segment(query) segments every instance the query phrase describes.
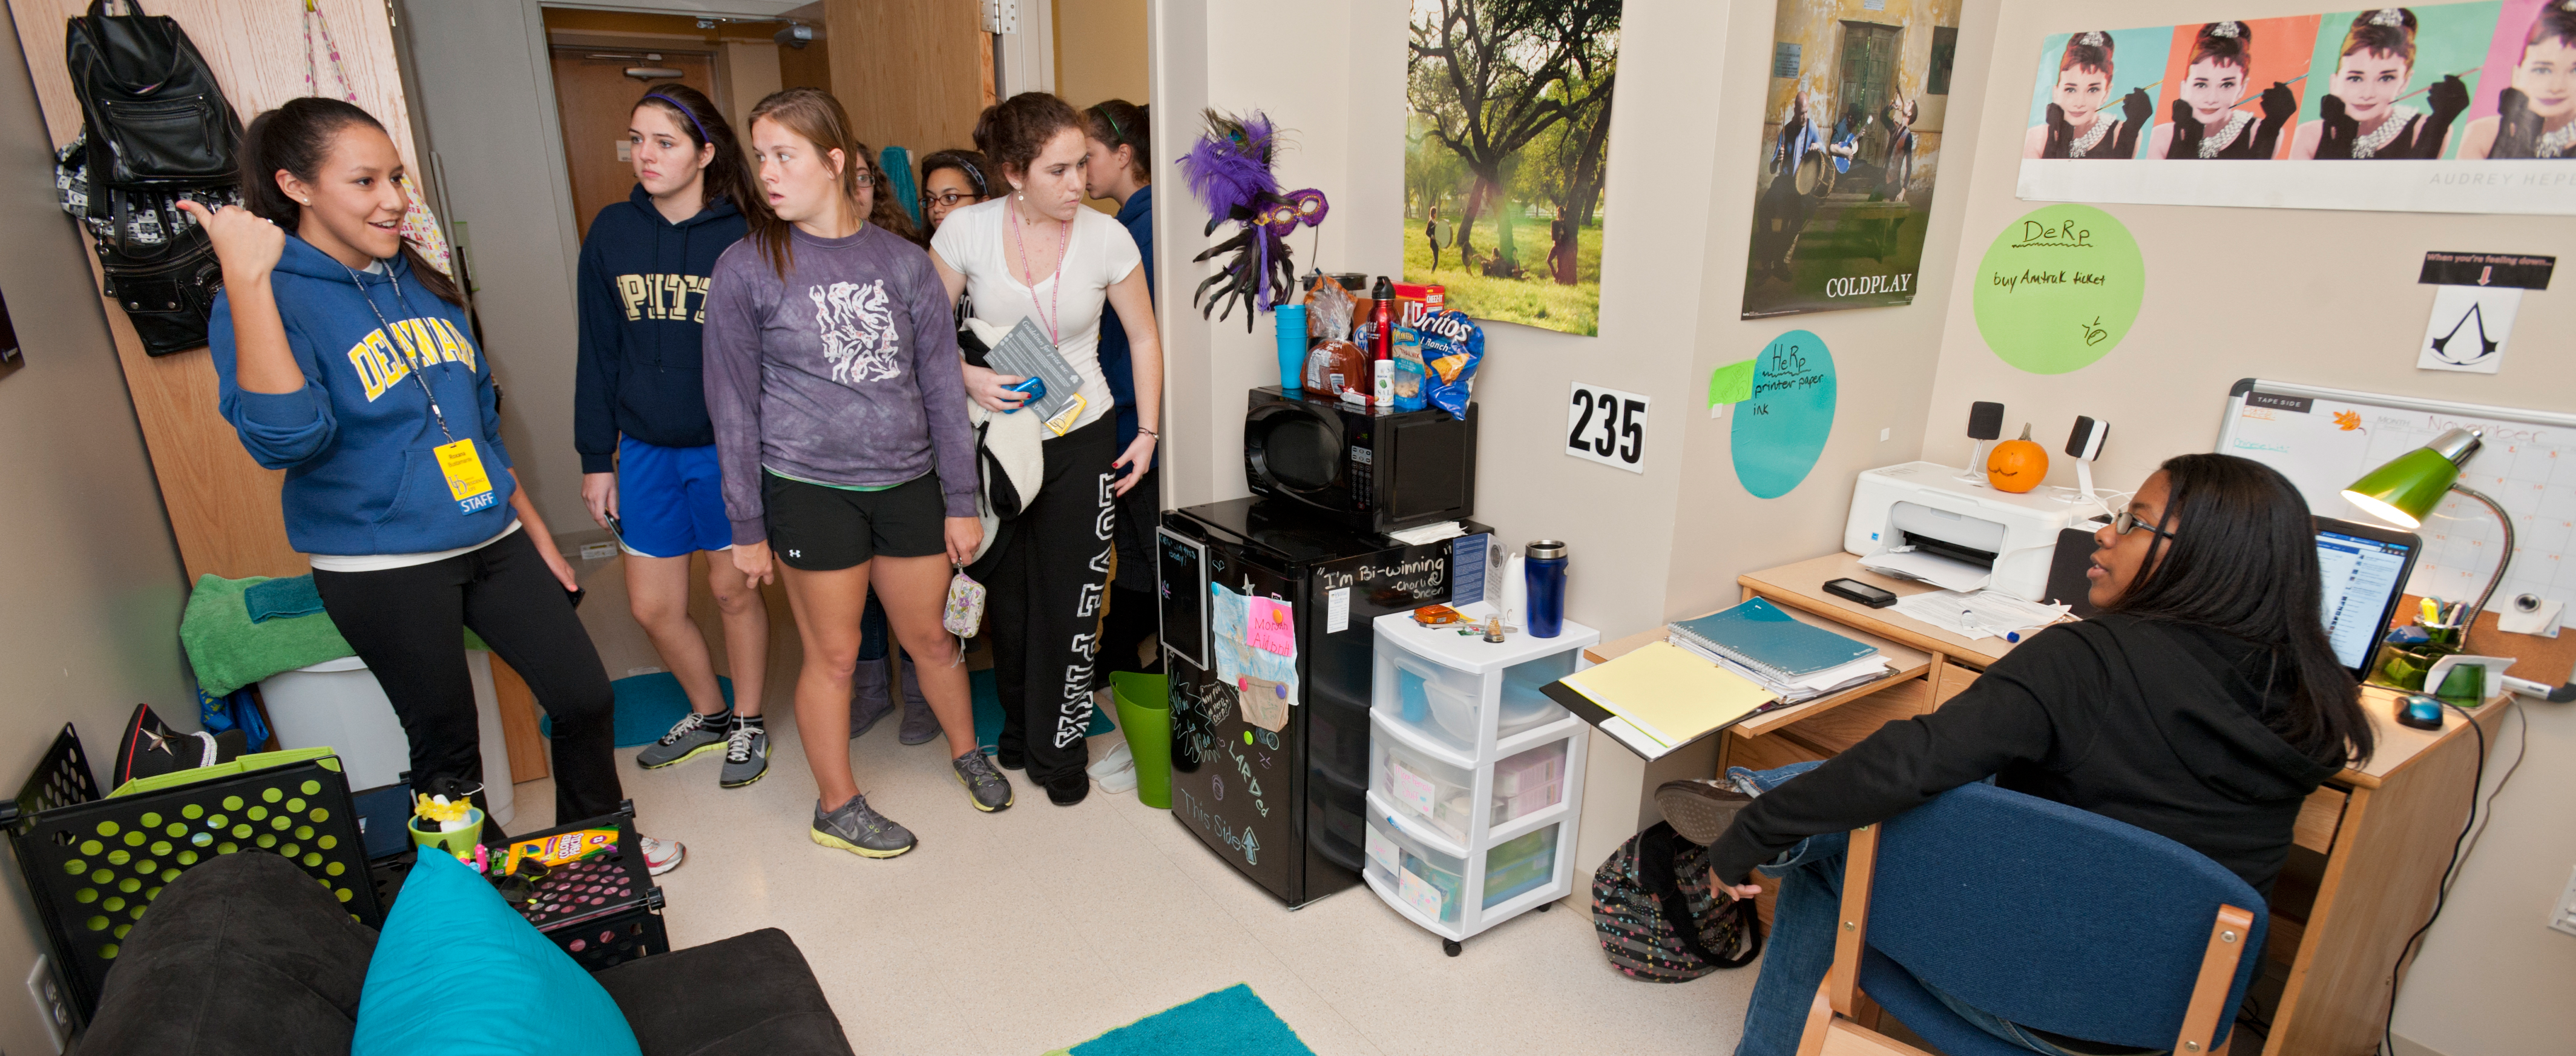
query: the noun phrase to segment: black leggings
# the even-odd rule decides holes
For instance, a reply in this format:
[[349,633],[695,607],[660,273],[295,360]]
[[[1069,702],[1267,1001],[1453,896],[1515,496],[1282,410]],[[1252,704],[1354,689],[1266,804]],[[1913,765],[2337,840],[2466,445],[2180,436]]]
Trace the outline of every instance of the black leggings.
[[598,655],[565,592],[523,530],[466,554],[416,566],[365,572],[314,571],[315,584],[334,625],[377,678],[407,733],[410,749],[410,786],[428,792],[433,778],[450,777],[472,786],[484,781],[477,714],[460,631],[469,626],[526,681],[552,721],[551,751],[557,825],[614,813],[623,797],[614,762],[613,693]]
[[1091,693],[1110,571],[1116,510],[1110,490],[1116,447],[1115,421],[1108,418],[1044,442],[1044,481],[1036,497],[1019,516],[1001,523],[997,542],[973,571],[988,587],[989,638],[995,651],[995,675],[1005,722],[997,740],[1001,750],[1023,754],[1028,776],[1038,783],[1079,776],[1088,762],[1086,737],[1094,709]]

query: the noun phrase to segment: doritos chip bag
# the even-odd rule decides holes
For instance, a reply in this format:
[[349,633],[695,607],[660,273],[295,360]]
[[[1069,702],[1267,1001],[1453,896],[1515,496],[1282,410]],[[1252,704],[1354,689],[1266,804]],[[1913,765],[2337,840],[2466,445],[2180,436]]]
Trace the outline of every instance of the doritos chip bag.
[[1472,381],[1482,356],[1484,339],[1480,327],[1469,317],[1453,311],[1441,310],[1426,314],[1416,326],[1421,336],[1420,353],[1428,373],[1423,382],[1430,404],[1446,411],[1456,418],[1463,419],[1471,396]]

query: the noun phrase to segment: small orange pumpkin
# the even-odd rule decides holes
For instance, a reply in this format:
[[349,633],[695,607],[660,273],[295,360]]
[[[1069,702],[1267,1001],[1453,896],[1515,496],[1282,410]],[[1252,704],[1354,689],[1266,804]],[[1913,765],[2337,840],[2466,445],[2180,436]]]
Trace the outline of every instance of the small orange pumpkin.
[[1991,452],[1986,465],[1989,482],[1998,490],[2010,493],[2028,493],[2043,480],[2048,470],[2049,459],[2045,450],[2031,439],[2031,427],[2027,422],[2020,438],[1999,443]]

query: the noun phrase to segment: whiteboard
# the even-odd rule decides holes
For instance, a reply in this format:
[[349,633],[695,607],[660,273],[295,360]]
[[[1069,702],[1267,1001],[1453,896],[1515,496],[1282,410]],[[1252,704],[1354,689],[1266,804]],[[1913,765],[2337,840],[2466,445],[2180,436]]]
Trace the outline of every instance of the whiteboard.
[[[2517,554],[2489,610],[2499,610],[2520,593],[2576,603],[2576,562],[2566,557],[2576,525],[2576,415],[2356,392],[2249,378],[2237,382],[2230,394],[2215,450],[2261,461],[2281,471],[2300,489],[2316,515],[2381,524],[2342,498],[2341,489],[2371,470],[2455,427],[2483,430],[2485,445],[2463,469],[2459,482],[2495,498],[2515,520]],[[2427,543],[2407,587],[2409,593],[2472,601],[2492,574],[2503,535],[2491,510],[2456,494],[2447,497],[2418,530]]]

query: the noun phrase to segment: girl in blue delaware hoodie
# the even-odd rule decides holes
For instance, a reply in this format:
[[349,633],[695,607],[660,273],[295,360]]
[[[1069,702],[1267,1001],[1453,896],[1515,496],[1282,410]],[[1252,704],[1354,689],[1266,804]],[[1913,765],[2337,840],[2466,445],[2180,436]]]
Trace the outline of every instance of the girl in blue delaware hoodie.
[[692,709],[636,760],[644,769],[657,769],[721,751],[720,787],[744,787],[766,775],[768,748],[761,705],[768,651],[767,612],[759,594],[727,555],[710,554],[707,582],[723,618],[735,710],[731,716],[703,634],[688,614],[692,554],[727,550],[733,545],[701,369],[704,324],[715,262],[747,229],[739,203],[756,200],[736,133],[704,95],[684,85],[653,87],[631,109],[627,139],[637,183],[629,199],[603,208],[588,228],[577,266],[579,341],[573,433],[583,468],[583,498],[594,521],[617,532],[631,612],[686,695]]
[[[596,651],[573,610],[574,577],[515,479],[498,427],[496,389],[451,281],[422,262],[398,235],[407,200],[401,158],[380,124],[358,107],[332,99],[301,97],[254,119],[241,143],[246,208],[185,206],[209,232],[226,280],[209,325],[221,410],[260,465],[287,471],[281,498],[290,543],[309,555],[326,613],[382,687],[410,739],[410,783],[417,792],[478,792],[484,779],[472,683],[461,640],[469,627],[526,680],[551,718],[557,818],[581,820],[614,813],[622,797],[613,760],[613,697]],[[644,853],[657,872],[678,864],[679,845],[646,839]]]

